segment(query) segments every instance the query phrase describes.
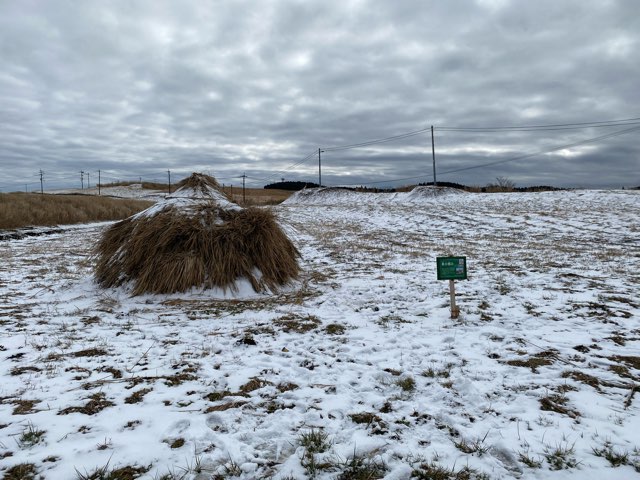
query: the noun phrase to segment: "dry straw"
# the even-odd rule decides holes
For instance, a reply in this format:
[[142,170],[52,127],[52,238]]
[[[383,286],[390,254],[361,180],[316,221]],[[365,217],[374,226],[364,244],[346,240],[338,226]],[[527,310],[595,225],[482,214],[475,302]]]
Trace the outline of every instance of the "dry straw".
[[227,201],[219,190],[219,185],[214,178],[200,174],[194,174],[178,184],[176,193],[163,202],[115,224],[106,231],[96,247],[95,254],[97,260],[95,278],[102,287],[112,287],[132,283],[132,294],[183,292],[193,287],[235,289],[236,281],[243,278],[248,279],[255,291],[263,291],[267,288],[273,291],[295,279],[299,275],[298,251],[279,226],[272,211],[258,208],[243,209]]

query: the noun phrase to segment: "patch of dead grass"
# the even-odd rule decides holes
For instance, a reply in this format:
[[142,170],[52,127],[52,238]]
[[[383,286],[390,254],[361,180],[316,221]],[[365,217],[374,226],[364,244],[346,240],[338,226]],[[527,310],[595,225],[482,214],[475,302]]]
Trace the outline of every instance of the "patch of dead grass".
[[125,405],[126,404],[131,404],[140,403],[143,399],[145,395],[153,390],[152,388],[144,388],[142,389],[137,391],[133,393],[124,400]]
[[37,470],[36,465],[32,463],[23,463],[11,467],[7,469],[4,473],[3,480],[36,480]]
[[246,401],[230,401],[232,402],[227,402],[219,405],[211,406],[205,409],[204,413],[209,413],[213,412],[224,411],[235,408],[239,408],[247,403]]
[[93,415],[107,408],[115,405],[114,403],[106,399],[106,395],[101,392],[88,396],[88,401],[85,405],[81,406],[68,407],[57,413],[60,415],[65,415],[73,413],[80,413],[88,415]]
[[319,319],[314,315],[299,315],[291,313],[280,317],[274,320],[273,324],[281,328],[284,332],[289,333],[293,332],[296,333],[306,333],[318,327],[321,323]]
[[15,405],[13,412],[14,415],[23,415],[32,414],[38,412],[34,408],[34,406],[41,402],[38,400],[25,400],[21,399],[19,400],[15,400],[11,402]]
[[567,407],[566,404],[568,400],[566,396],[559,394],[550,394],[540,399],[540,409],[546,411],[551,411],[565,415],[575,419],[581,415],[577,410]]
[[533,373],[538,373],[538,368],[544,366],[552,365],[555,361],[558,355],[558,350],[551,349],[536,354],[526,359],[516,359],[503,362],[511,366],[526,367],[530,368]]

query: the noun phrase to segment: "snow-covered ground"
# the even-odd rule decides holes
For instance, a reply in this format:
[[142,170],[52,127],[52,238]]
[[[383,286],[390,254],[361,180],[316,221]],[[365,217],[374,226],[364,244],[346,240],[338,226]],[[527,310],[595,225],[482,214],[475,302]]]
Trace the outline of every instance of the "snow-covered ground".
[[[48,235],[0,242],[0,467],[8,479],[21,468],[47,479],[75,479],[103,470],[153,479],[258,478],[293,479],[515,478],[630,479],[640,475],[640,191],[580,191],[524,194],[368,194],[356,197],[339,191],[297,201],[295,197],[275,208],[301,250],[304,275],[299,284],[275,295],[247,294],[243,299],[224,299],[223,291],[130,298],[124,290],[101,290],[91,280],[90,250],[106,224],[74,227]],[[450,320],[448,282],[436,280],[436,255],[467,255],[470,279],[456,283],[461,316]]]

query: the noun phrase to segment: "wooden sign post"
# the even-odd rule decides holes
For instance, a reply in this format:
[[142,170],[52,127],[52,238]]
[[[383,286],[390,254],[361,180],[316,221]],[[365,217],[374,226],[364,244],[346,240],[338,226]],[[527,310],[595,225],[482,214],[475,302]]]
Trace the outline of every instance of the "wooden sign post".
[[454,319],[458,318],[459,314],[459,307],[457,307],[455,299],[455,280],[460,280],[467,279],[466,257],[437,257],[437,276],[438,280],[449,280],[451,311],[451,318]]

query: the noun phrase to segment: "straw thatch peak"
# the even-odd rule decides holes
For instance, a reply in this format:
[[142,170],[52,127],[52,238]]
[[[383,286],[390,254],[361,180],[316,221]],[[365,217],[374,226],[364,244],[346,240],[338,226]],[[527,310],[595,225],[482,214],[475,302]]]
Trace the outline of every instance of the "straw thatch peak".
[[221,187],[215,178],[201,173],[193,173],[192,175],[184,179],[177,184],[175,192],[168,196],[163,200],[146,210],[137,214],[136,217],[145,217],[157,215],[159,212],[171,209],[175,209],[181,213],[188,216],[198,215],[198,212],[204,207],[209,208],[213,207],[221,211],[240,211],[241,207],[227,198],[225,194],[221,191]]
[[223,192],[221,186],[214,177],[200,173],[195,173],[177,183],[175,192],[166,198],[184,198],[210,200],[220,204],[226,208],[233,204],[233,208],[238,206],[229,201]]

